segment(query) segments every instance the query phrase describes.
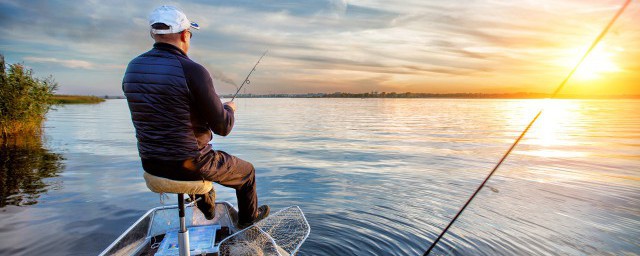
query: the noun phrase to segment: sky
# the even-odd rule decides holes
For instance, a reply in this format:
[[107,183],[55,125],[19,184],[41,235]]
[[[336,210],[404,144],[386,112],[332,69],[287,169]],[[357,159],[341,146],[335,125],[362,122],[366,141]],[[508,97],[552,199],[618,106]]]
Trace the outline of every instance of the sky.
[[[623,0],[476,0],[454,1],[427,0],[387,1],[382,0],[228,1],[44,1],[0,0],[0,52],[8,63],[22,63],[33,70],[37,77],[52,75],[59,85],[58,94],[122,95],[121,80],[129,61],[152,47],[153,42],[149,35],[148,13],[160,5],[173,5],[183,10],[189,19],[198,23],[202,28],[193,35],[189,57],[207,68],[214,79],[216,91],[221,94],[236,92],[233,83],[240,84],[262,53],[269,51],[252,76],[245,92],[258,94],[279,93],[318,93],[351,92],[500,93],[523,92],[551,93],[578,61],[584,52],[621,6]],[[570,81],[563,93],[616,95],[640,93],[640,4],[634,1]]]

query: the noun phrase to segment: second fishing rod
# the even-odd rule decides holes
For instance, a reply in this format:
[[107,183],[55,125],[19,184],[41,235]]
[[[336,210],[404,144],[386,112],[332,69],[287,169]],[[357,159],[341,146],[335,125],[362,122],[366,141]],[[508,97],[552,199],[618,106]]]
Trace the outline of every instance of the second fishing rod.
[[[533,118],[519,136],[515,140],[491,171],[485,178],[482,183],[478,186],[474,192],[438,236],[423,255],[428,256],[436,246],[441,239],[479,192],[511,153],[532,126],[541,115],[544,109],[540,109],[538,113]],[[624,4],[623,4],[611,20],[595,39],[587,50],[582,56],[577,63],[560,84],[556,88],[550,98],[554,99],[564,87],[589,54],[604,37],[616,21],[630,4],[632,0],[625,0]]]

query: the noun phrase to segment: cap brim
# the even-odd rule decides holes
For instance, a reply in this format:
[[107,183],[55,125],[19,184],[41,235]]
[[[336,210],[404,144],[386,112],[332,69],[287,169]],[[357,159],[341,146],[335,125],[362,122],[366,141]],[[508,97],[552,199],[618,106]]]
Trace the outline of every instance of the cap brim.
[[199,30],[200,28],[198,24],[194,22],[190,22],[190,27],[194,29]]

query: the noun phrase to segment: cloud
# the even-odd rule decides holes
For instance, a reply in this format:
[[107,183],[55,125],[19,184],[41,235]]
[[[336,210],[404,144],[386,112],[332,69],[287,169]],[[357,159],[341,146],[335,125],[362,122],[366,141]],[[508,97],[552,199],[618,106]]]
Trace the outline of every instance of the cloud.
[[85,69],[89,70],[102,69],[122,69],[125,67],[122,65],[99,65],[88,61],[71,59],[67,60],[60,59],[48,57],[36,57],[28,56],[24,57],[24,61],[28,62],[45,63],[50,63],[59,64],[65,67],[76,69]]
[[[563,1],[541,0],[488,0],[466,1],[412,0],[398,2],[378,0],[363,0],[352,2],[342,0],[284,1],[199,1],[163,1],[162,4],[173,4],[184,10],[188,17],[200,24],[202,29],[194,33],[189,57],[206,66],[214,78],[225,83],[240,82],[264,50],[271,50],[253,75],[254,80],[268,82],[269,87],[251,86],[253,93],[288,92],[393,90],[401,87],[429,91],[434,84],[463,88],[486,88],[499,85],[503,88],[517,80],[545,83],[560,72],[557,66],[550,65],[554,59],[569,57],[570,49],[588,44],[620,5],[618,1],[606,0]],[[101,1],[36,1],[2,0],[0,4],[0,45],[8,58],[64,66],[69,70],[43,70],[58,77],[74,77],[73,69],[93,70],[82,75],[102,78],[85,80],[96,81],[94,87],[120,94],[120,84],[103,82],[121,80],[123,68],[132,58],[150,49],[153,42],[148,35],[147,14],[160,3],[150,0],[132,1],[118,0],[105,4]],[[628,57],[620,66],[631,66],[631,59],[640,55],[634,44],[640,39],[638,5],[632,5],[607,37],[626,49]],[[215,86],[219,93],[229,93],[236,90],[231,85]],[[81,81],[60,81],[63,87],[74,83],[80,87]],[[637,71],[628,79],[638,78]]]
[[23,59],[28,62],[45,63],[51,63],[60,64],[63,66],[71,68],[90,69],[95,69],[95,68],[94,64],[86,61],[78,60],[62,60],[55,58],[50,58],[32,57],[28,56]]

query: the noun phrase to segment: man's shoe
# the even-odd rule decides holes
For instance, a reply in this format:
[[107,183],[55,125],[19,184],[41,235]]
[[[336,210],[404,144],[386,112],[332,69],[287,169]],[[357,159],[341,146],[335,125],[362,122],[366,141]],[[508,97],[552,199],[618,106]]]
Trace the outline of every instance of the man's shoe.
[[254,223],[259,221],[269,216],[270,212],[270,207],[267,205],[263,205],[258,208],[258,215],[254,221]]
[[270,207],[267,205],[263,205],[259,207],[258,208],[258,213],[256,219],[255,218],[252,222],[244,223],[239,223],[238,225],[240,229],[242,229],[246,228],[259,221],[269,216],[270,211]]

